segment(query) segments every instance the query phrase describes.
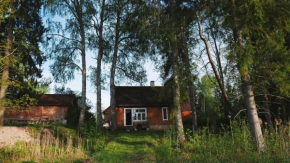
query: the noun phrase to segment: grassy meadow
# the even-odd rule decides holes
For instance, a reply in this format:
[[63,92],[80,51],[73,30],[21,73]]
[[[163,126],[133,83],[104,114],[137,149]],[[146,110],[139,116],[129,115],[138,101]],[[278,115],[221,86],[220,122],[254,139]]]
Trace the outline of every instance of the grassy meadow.
[[262,162],[290,162],[290,128],[286,126],[281,126],[278,130],[270,132],[265,130],[264,135],[267,145],[267,149],[260,153],[257,152],[254,144],[252,141],[248,125],[240,123],[232,123],[230,127],[221,129],[219,133],[213,133],[206,127],[198,130],[194,135],[186,130],[187,139],[183,144],[179,145],[175,139],[175,133],[173,129],[161,131],[122,131],[114,132],[104,131],[100,132],[96,131],[92,132],[87,130],[85,135],[79,136],[74,130],[59,126],[52,126],[45,128],[31,127],[31,134],[34,135],[34,140],[30,143],[23,143],[19,142],[12,147],[7,147],[0,149],[0,162],[6,163],[7,162],[32,162],[102,162],[106,163],[115,162],[212,162],[247,162],[251,163]]

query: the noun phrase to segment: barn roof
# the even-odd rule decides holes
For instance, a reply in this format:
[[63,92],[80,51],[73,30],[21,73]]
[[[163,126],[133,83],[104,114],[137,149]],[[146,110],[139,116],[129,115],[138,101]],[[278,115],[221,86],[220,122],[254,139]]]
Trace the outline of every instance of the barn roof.
[[43,96],[42,94],[38,100],[37,106],[38,104],[38,106],[42,105],[49,106],[69,106],[73,104],[73,100],[75,99],[75,95],[71,94],[43,94]]
[[166,87],[154,86],[156,87],[146,86],[116,86],[116,106],[168,106],[172,100],[170,100],[171,98],[167,96],[169,94],[165,88]]

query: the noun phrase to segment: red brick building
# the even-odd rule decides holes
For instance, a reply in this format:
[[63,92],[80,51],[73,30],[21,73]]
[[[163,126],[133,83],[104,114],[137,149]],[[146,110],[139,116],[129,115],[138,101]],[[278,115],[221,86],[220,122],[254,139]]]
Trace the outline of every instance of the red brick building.
[[[172,125],[173,125],[174,119],[172,115],[172,102],[171,93],[164,87],[150,86],[140,87],[116,86],[116,108],[117,124],[118,128],[135,128],[139,129],[143,128],[158,129],[163,129],[167,128]],[[183,118],[188,118],[190,114],[190,105],[182,105],[182,112]],[[111,110],[109,106],[107,109],[103,111],[104,117],[107,122],[110,122],[110,114]]]
[[6,108],[5,113],[4,123],[25,124],[66,124],[67,120],[68,109],[76,104],[75,95],[67,94],[43,94],[38,100],[37,104],[35,106],[31,106],[28,108],[21,108],[16,110],[12,109]]

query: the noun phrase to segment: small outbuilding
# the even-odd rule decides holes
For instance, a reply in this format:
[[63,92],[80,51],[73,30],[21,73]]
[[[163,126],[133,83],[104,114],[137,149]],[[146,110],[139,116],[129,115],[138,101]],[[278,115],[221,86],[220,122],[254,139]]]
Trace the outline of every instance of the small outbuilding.
[[24,108],[23,108],[16,109],[18,110],[6,108],[4,118],[4,122],[7,124],[66,124],[67,120],[68,110],[76,105],[76,100],[75,95],[71,94],[44,94],[40,96],[36,105]]

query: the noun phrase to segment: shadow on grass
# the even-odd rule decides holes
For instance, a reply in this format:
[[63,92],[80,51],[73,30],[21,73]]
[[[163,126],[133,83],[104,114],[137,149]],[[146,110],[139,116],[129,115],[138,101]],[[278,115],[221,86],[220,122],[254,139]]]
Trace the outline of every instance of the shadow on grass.
[[126,145],[136,146],[140,145],[144,145],[153,146],[153,144],[149,141],[131,141],[121,140],[117,140],[114,142]]

